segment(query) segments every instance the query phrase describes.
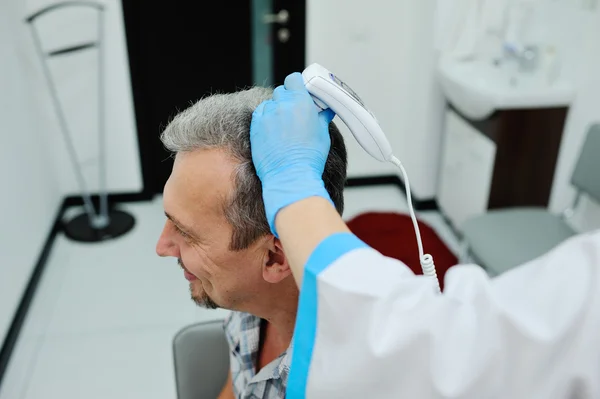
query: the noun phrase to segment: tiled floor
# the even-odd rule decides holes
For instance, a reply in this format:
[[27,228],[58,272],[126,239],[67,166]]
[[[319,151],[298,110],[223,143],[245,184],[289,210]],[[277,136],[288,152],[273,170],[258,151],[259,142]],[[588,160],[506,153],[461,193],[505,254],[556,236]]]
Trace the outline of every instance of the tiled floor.
[[[136,225],[133,231],[120,239],[100,244],[81,244],[70,241],[61,235],[56,240],[29,313],[0,388],[0,399],[97,399],[114,398],[167,399],[176,397],[171,347],[172,338],[179,329],[194,322],[224,318],[227,310],[207,310],[196,307],[189,298],[188,285],[175,261],[157,257],[154,252],[154,245],[164,222],[161,197],[151,202],[127,204],[122,207],[136,216]],[[393,185],[363,188],[349,188],[346,193],[346,220],[364,211],[377,210],[406,212],[407,206],[403,194]],[[418,216],[432,226],[454,251],[458,251],[458,242],[438,212],[424,212]]]

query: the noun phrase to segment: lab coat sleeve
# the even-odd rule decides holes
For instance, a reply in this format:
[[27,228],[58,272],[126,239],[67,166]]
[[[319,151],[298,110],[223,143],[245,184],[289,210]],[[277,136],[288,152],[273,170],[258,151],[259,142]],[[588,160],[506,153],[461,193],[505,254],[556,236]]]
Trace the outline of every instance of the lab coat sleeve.
[[401,262],[381,255],[350,234],[333,235],[322,242],[312,254],[306,266],[293,342],[293,354],[287,393],[287,399],[311,398],[533,398],[600,397],[600,231],[571,238],[546,255],[491,280],[481,268],[475,265],[457,265],[446,273],[444,294],[434,294],[430,279],[415,275]]

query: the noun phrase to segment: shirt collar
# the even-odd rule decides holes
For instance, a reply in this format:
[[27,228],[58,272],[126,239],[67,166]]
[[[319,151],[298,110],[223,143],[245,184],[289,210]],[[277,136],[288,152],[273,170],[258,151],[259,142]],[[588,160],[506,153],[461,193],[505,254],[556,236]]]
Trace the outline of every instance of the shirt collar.
[[[241,334],[232,334],[230,338],[236,351],[240,354],[245,364],[244,367],[248,369],[253,369],[257,361],[258,349],[260,342],[260,336],[261,318],[251,314],[240,312],[239,319]],[[264,367],[252,378],[252,382],[256,382],[271,379],[281,379],[287,382],[291,361],[293,337],[290,344],[284,353]],[[245,341],[242,344],[242,335]]]

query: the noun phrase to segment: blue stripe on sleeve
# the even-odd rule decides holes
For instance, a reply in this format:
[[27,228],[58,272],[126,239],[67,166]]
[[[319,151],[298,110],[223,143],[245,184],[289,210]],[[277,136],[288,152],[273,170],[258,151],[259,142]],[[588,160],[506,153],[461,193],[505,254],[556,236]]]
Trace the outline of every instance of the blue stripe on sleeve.
[[293,341],[293,350],[290,373],[288,380],[286,399],[304,399],[306,392],[306,387],[316,334],[317,312],[318,308],[317,301],[317,276],[340,257],[350,251],[368,246],[352,233],[337,233],[326,238],[318,245],[309,258],[305,267],[302,288],[300,294]]

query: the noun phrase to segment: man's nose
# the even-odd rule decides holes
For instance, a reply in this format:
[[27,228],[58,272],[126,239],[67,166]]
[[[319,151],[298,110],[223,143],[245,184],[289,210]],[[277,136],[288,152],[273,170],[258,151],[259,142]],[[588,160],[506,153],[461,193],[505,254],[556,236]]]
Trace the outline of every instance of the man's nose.
[[168,220],[164,226],[156,245],[156,252],[158,256],[165,257],[169,256],[176,257],[180,257],[177,251],[177,247],[171,237],[168,226]]

